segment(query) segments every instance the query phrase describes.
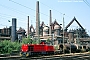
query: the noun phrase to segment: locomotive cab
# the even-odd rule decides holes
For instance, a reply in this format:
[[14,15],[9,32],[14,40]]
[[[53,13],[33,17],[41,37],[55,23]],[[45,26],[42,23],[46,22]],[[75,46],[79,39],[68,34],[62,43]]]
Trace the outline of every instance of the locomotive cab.
[[33,47],[35,46],[28,44],[23,44],[21,48],[20,56],[26,56],[26,57],[30,55],[32,53],[29,53],[33,51]]

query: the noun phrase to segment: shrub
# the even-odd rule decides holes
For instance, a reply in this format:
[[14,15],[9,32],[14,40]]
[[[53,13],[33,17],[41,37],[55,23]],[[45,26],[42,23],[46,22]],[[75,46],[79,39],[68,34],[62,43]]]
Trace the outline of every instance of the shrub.
[[39,38],[37,41],[37,39],[33,39],[33,40],[29,37],[27,38],[23,38],[21,43],[17,42],[19,41],[12,42],[9,40],[5,40],[0,42],[0,54],[5,53],[10,53],[14,50],[20,51],[21,47],[22,44],[26,44],[31,43],[29,44],[33,43],[31,44],[36,44],[40,42]]
[[0,53],[11,53],[13,49],[14,50],[20,50],[21,44],[21,43],[16,42],[12,42],[9,40],[3,40],[5,41],[1,41],[0,44],[1,48],[0,46]]

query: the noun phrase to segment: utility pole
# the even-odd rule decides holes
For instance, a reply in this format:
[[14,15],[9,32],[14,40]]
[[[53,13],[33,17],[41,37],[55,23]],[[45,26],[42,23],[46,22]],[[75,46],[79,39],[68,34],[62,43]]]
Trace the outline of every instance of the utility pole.
[[63,14],[63,54],[64,52],[64,15],[66,14]]

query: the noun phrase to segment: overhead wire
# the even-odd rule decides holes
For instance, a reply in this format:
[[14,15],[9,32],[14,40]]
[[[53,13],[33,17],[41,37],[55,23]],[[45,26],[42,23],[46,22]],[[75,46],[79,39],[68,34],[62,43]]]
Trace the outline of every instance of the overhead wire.
[[[33,11],[37,11],[33,9],[24,5],[19,3],[12,0],[8,0],[10,1],[21,6],[31,10]],[[49,16],[41,12],[40,13],[46,16]],[[34,15],[34,17],[35,17],[35,16]],[[45,19],[44,18],[44,20],[45,20]],[[36,23],[36,22],[35,21],[35,23]],[[31,22],[31,24],[32,24],[32,23]]]
[[[33,9],[24,5],[19,3],[12,0],[8,0],[14,3],[24,7],[33,11],[37,11]],[[46,16],[49,16],[41,12],[40,13]],[[35,17],[35,16],[34,15],[34,17]]]
[[[3,13],[0,12],[1,15],[9,16],[10,17],[14,17],[14,15],[7,14]],[[19,18],[23,19],[23,17],[19,17]],[[16,17],[18,18],[18,16]]]
[[0,4],[0,6],[12,11],[13,11],[21,14],[23,14],[18,11],[16,11],[16,9],[11,8],[7,6]]
[[[34,11],[35,11],[35,10],[26,6],[19,3],[12,0],[8,0],[10,1],[21,6],[31,10]],[[34,17],[34,18],[36,17],[30,14],[30,16]],[[21,12],[23,13],[25,13],[25,12]],[[22,11],[18,11],[20,12]],[[26,13],[26,14],[27,14],[28,13]]]
[[[69,18],[73,18],[69,16],[68,15],[57,10],[45,4],[40,1],[41,4],[49,8],[50,8],[59,13],[64,17],[65,16]],[[55,19],[57,20],[59,20],[60,21],[60,19]],[[52,18],[54,19],[56,18]],[[62,19],[61,21],[62,22]],[[64,21],[64,23],[65,23],[65,22]]]
[[[29,9],[33,11],[37,11],[33,9],[24,5],[19,3],[12,0],[8,0],[14,3],[24,7]],[[44,15],[48,17],[49,17],[47,14],[40,12],[40,14]],[[51,17],[54,19],[56,18]]]
[[[12,0],[8,0],[10,1],[21,6],[31,10],[33,11],[37,11],[24,5],[19,3]],[[32,16],[31,13],[30,16]],[[34,15],[33,17],[35,17]],[[42,14],[43,14],[43,13],[42,12]],[[47,15],[46,14],[46,16],[47,16]]]
[[[0,19],[1,17],[0,21],[2,21],[2,24],[0,24],[0,26],[8,26],[8,23],[7,25],[3,24],[3,23],[7,23],[11,22],[11,21],[8,16],[0,15]],[[19,21],[19,23],[21,23],[25,24],[27,22],[23,21],[25,22],[22,21]],[[1,20],[3,19],[4,21]],[[11,17],[10,16],[10,18],[11,18]],[[5,22],[5,20],[6,20],[6,21]]]
[[[4,5],[0,4],[1,7],[3,7],[12,11],[16,12],[16,13],[22,14],[23,12],[20,11]],[[9,16],[8,18],[10,18],[10,16],[12,16],[12,15],[2,14],[2,15],[0,15],[0,16],[2,16],[1,18],[5,19],[5,17]],[[2,16],[2,15],[7,15],[7,16]],[[22,22],[22,21],[19,21],[19,22]],[[25,14],[23,14],[25,16]],[[33,17],[35,17],[34,15]],[[23,23],[25,23],[24,21]],[[5,24],[4,26],[6,26]],[[24,6],[25,7],[25,6]],[[21,12],[21,13],[20,12]],[[1,13],[0,13],[1,14]],[[32,16],[32,15],[31,15]],[[4,18],[3,17],[4,17]],[[7,19],[8,20],[8,19]],[[21,19],[20,19],[21,20]]]
[[51,8],[53,7],[50,7],[47,5],[41,2],[40,3],[44,5],[45,5],[45,6],[50,8],[58,12],[61,14],[64,14],[61,12],[57,11],[58,10]]
[[65,14],[65,16],[72,18],[70,16],[66,15],[66,14],[59,11],[45,4],[41,2],[40,3],[44,5],[45,5],[45,6],[50,8],[54,10],[62,15]]
[[83,0],[86,5],[90,8],[90,4],[87,0]]
[[[12,11],[14,11],[15,13],[21,14],[21,15],[26,16],[28,14],[24,12],[14,9],[13,8],[0,4],[0,6]],[[5,13],[0,13],[1,15],[0,16],[3,16],[1,18],[5,19],[7,17],[7,18],[12,18],[12,15],[6,14]],[[19,21],[19,22],[25,23],[25,22]],[[21,18],[20,20],[24,19],[24,18]],[[17,18],[20,18],[20,17],[17,17]],[[34,18],[35,16],[33,16]],[[32,16],[32,15],[31,15]],[[8,17],[7,16],[8,16]],[[3,17],[4,17],[4,18]],[[8,20],[8,19],[7,19]]]
[[[26,16],[28,14],[26,13],[21,11],[10,7],[0,4],[0,6],[12,11],[13,11],[19,14]],[[32,17],[36,17],[34,16],[30,14]]]
[[1,26],[8,26],[4,24],[5,25],[1,24],[0,25]]
[[2,17],[7,18],[11,18],[11,17],[3,15],[0,15],[1,18],[4,18]]
[[[27,13],[17,10],[7,6],[0,4],[0,6],[4,7],[5,8],[15,12],[25,16],[27,15]],[[34,18],[36,17],[30,14],[30,16],[34,17]],[[12,15],[7,15],[10,16]],[[6,15],[5,13],[4,15]],[[22,17],[22,19],[23,19],[23,18]],[[21,19],[20,18],[20,20],[21,20]]]
[[[8,27],[8,26],[4,24],[0,24],[0,26]],[[15,28],[19,28],[21,27],[17,27]]]
[[[1,16],[4,15],[5,17],[9,16],[7,17],[11,18],[15,16],[13,15],[2,13],[0,12]],[[18,17],[16,17],[21,19],[19,20],[25,19],[22,17]]]
[[35,11],[35,10],[24,5],[19,3],[12,0],[8,0],[14,3],[24,7],[29,9],[33,11]]
[[[0,13],[1,14],[0,17],[0,18],[4,19],[8,21],[8,20],[11,21],[10,18],[11,20],[11,15],[9,15]],[[26,22],[24,21],[25,22],[21,21],[18,21],[24,23]],[[22,20],[21,18],[20,20]]]
[[[2,25],[3,26],[8,26],[3,24],[3,23],[7,23],[9,20],[11,23],[11,20],[7,18],[9,18],[9,17],[1,15],[0,16],[1,19],[0,20],[3,19],[4,19],[5,22],[1,21],[3,22]],[[21,21],[20,20],[22,19],[18,20],[19,23],[26,24],[28,23],[24,21],[26,21],[27,20]],[[5,21],[6,19],[7,21]],[[0,26],[1,26],[1,25],[0,24]],[[24,25],[24,26],[25,26],[26,25]]]
[[[33,9],[24,5],[19,3],[12,0],[8,0],[14,3],[24,7],[29,9],[33,11],[37,11]],[[46,16],[49,16],[45,14],[40,12],[42,14]]]

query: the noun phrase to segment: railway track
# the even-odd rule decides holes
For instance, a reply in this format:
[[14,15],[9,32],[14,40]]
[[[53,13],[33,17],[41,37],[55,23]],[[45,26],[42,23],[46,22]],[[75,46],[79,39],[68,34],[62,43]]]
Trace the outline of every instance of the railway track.
[[0,60],[57,60],[55,59],[60,60],[90,60],[90,53],[81,53],[75,54],[77,53],[73,54],[69,54],[55,55],[43,56],[39,56],[27,57],[28,58],[17,56],[12,56],[4,57],[0,57]]

